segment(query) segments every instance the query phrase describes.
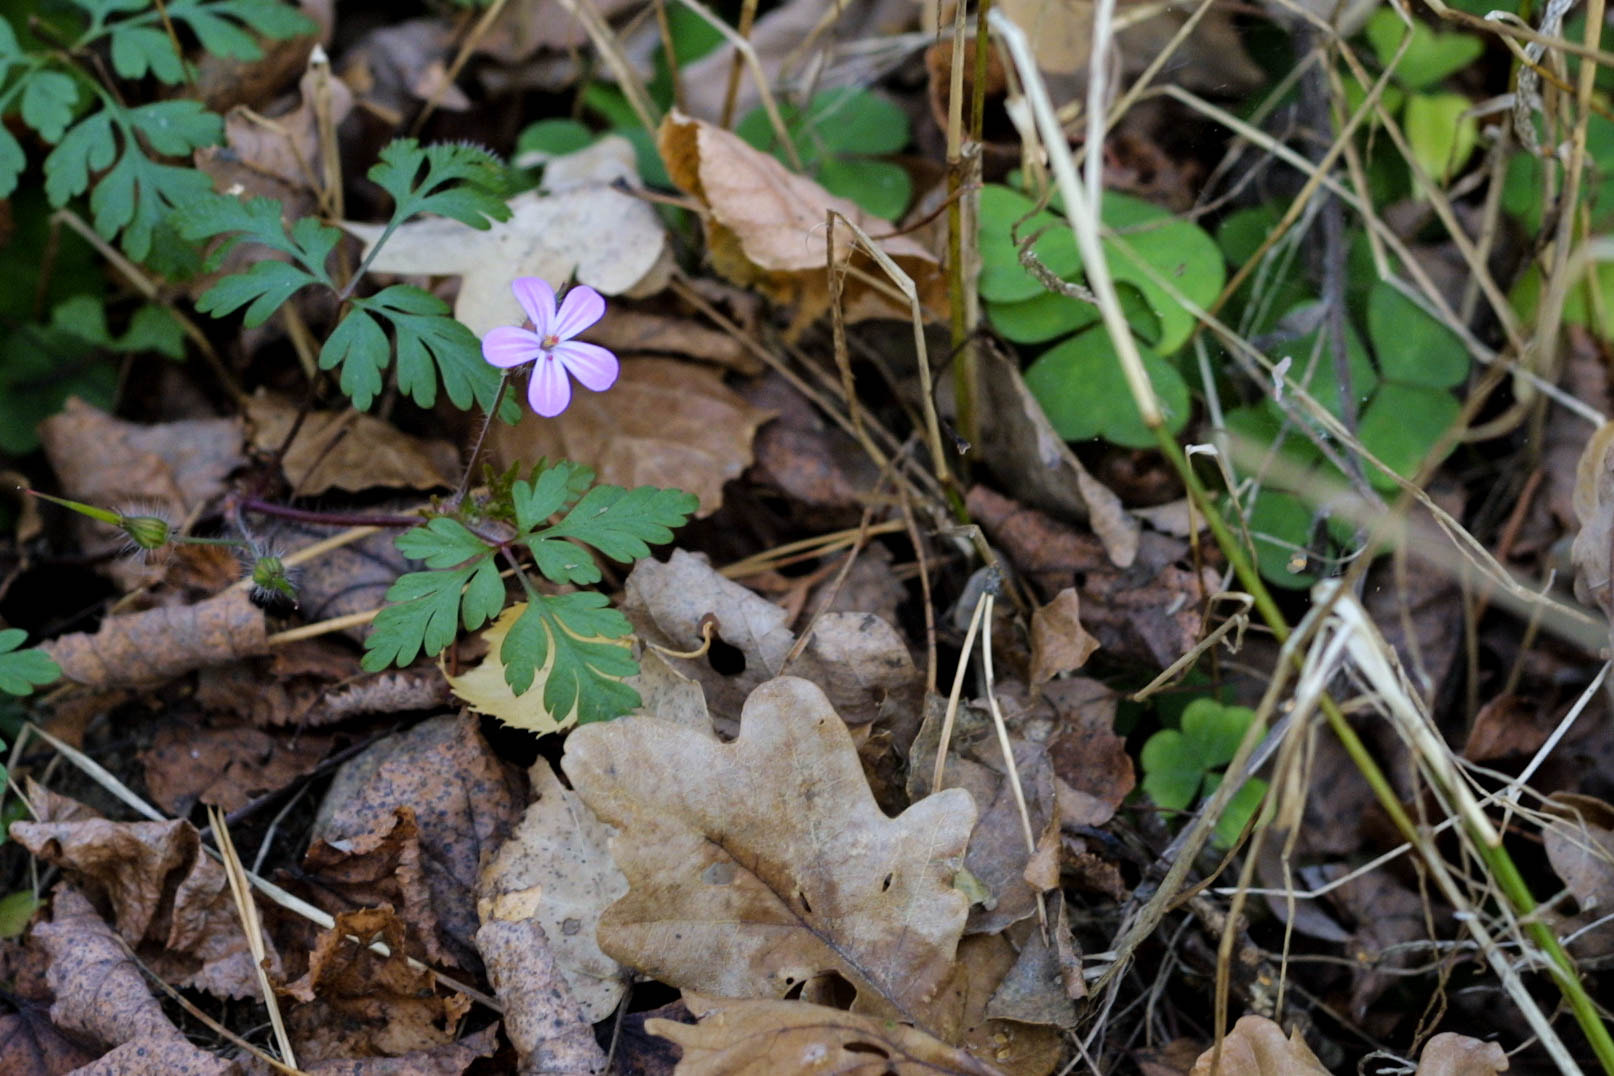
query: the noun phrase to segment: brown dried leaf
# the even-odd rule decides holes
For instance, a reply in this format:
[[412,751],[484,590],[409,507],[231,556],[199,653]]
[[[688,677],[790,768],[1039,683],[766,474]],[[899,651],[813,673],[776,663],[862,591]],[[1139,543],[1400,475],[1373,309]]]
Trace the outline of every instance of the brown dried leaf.
[[1543,830],[1543,842],[1550,863],[1583,911],[1594,909],[1605,911],[1614,901],[1614,807],[1593,796],[1559,792],[1549,797],[1547,808],[1554,818]]
[[890,1021],[797,1001],[722,1000],[695,1026],[662,1019],[647,1021],[645,1030],[678,1043],[684,1054],[677,1070],[679,1076],[730,1076],[768,1072],[808,1072],[834,1074],[879,1072],[899,1076],[946,1073],[992,1076],[997,1069],[922,1032]]
[[10,1076],[63,1076],[94,1060],[96,1054],[63,1033],[50,1019],[45,1005],[19,999],[15,1003],[18,1010],[0,1017],[0,1072]]
[[789,676],[765,683],[746,701],[739,738],[729,745],[664,720],[632,716],[575,730],[567,742],[564,770],[583,801],[620,833],[611,850],[633,888],[603,916],[598,935],[606,953],[671,985],[721,996],[780,997],[796,986],[835,971],[857,989],[860,1005],[926,1026],[926,1010],[950,968],[966,917],[967,899],[952,886],[976,812],[966,793],[954,788],[916,803],[896,819],[887,818],[874,803],[847,728],[818,688]]
[[688,652],[701,646],[701,621],[708,616],[716,619],[716,638],[738,649],[746,660],[744,669],[730,677],[718,672],[707,658],[667,658],[671,667],[703,685],[713,718],[722,721],[736,720],[748,693],[763,681],[786,672],[817,683],[849,724],[862,725],[888,715],[918,711],[922,680],[901,637],[886,621],[867,613],[833,613],[821,617],[805,650],[786,670],[783,664],[796,640],[784,610],[715,572],[703,556],[675,550],[667,563],[642,559],[627,579],[621,608],[643,640],[675,651]]
[[280,789],[311,772],[334,744],[334,737],[301,733],[289,736],[273,736],[254,728],[233,724],[220,727],[202,727],[176,718],[159,725],[151,744],[138,755],[145,772],[148,793],[154,802],[170,815],[185,816],[198,801],[232,812],[258,796]]
[[772,413],[752,406],[724,385],[720,371],[673,360],[644,358],[623,360],[617,383],[606,393],[577,392],[570,407],[560,417],[547,420],[526,412],[518,426],[496,424],[488,437],[491,457],[500,469],[518,462],[528,467],[544,457],[572,459],[595,468],[600,481],[632,489],[645,484],[683,489],[699,496],[698,518],[709,515],[721,506],[723,484],[738,477],[752,460],[752,442],[758,428],[772,418]]
[[[306,415],[296,438],[281,461],[282,471],[298,496],[314,496],[334,489],[357,492],[383,487],[425,490],[456,485],[461,468],[459,451],[450,441],[412,437],[376,417],[349,409],[341,412],[313,412]],[[278,450],[299,414],[296,406],[261,392],[249,404],[247,414],[252,425],[254,446],[266,453]]]
[[1187,543],[1151,532],[1141,533],[1136,559],[1125,569],[1114,566],[1098,539],[1012,501],[981,485],[967,493],[966,508],[1016,565],[1048,597],[1074,584],[1078,578],[1085,625],[1109,655],[1166,667],[1194,646],[1204,629],[1203,610],[1206,595],[1219,589],[1216,573],[1207,566],[1198,576],[1187,564]]
[[155,685],[205,666],[257,656],[269,651],[264,612],[252,604],[246,590],[232,590],[187,607],[160,608],[104,620],[96,632],[65,635],[40,645],[60,666],[66,679],[96,689]]
[[[293,1007],[286,1019],[300,1060],[315,1061],[368,1056],[397,1056],[431,1049],[453,1041],[458,1020],[469,1010],[470,1001],[462,995],[440,996],[430,971],[412,966],[406,957],[405,927],[388,906],[337,915],[335,930],[322,932],[303,977],[285,987],[282,992],[306,1004]],[[383,958],[367,947],[370,940],[384,941],[392,955]],[[366,944],[357,944],[347,936],[351,935]]]
[[1534,700],[1515,694],[1497,696],[1485,703],[1475,716],[1461,753],[1463,758],[1473,762],[1491,761],[1514,755],[1531,755],[1540,747],[1551,733],[1554,723]]
[[[94,819],[74,822],[16,822],[11,827],[12,838],[40,858],[63,869],[82,891],[103,895],[115,915],[117,933],[137,951],[155,973],[172,982],[231,998],[258,996],[259,986],[254,962],[221,866],[201,852],[198,832],[186,821],[126,823]],[[270,946],[270,960],[278,969],[278,958]]]
[[[511,218],[481,231],[445,217],[410,222],[393,231],[370,268],[376,272],[463,276],[454,315],[480,336],[496,326],[519,324],[526,318],[511,290],[509,281],[519,276],[538,276],[557,286],[572,278],[607,295],[645,296],[663,289],[671,266],[665,230],[654,206],[617,188],[616,181],[637,179],[633,146],[621,137],[609,136],[582,151],[549,162],[541,188],[515,196],[509,203]],[[367,252],[386,230],[385,226],[343,222],[340,226],[365,242]]]
[[195,89],[210,111],[223,113],[238,105],[262,107],[306,66],[311,52],[317,42],[329,46],[334,19],[334,0],[300,0],[297,7],[320,27],[315,34],[274,40],[256,34],[261,53],[251,59],[203,50],[196,58]]
[[[1334,888],[1329,895],[1330,901],[1357,923],[1349,948],[1363,959],[1352,970],[1351,1009],[1354,1019],[1363,1020],[1373,1002],[1387,989],[1404,980],[1396,972],[1412,960],[1407,943],[1427,938],[1429,929],[1422,897],[1385,871],[1381,870],[1358,876]],[[1319,868],[1319,876],[1332,880],[1346,874],[1346,867],[1330,863]]]
[[494,1024],[449,1043],[423,1050],[412,1051],[397,1057],[352,1059],[342,1058],[311,1063],[303,1062],[304,1070],[312,1076],[461,1076],[479,1059],[492,1057],[499,1050],[498,1025]]
[[[118,511],[161,515],[175,525],[225,491],[225,477],[243,462],[241,422],[237,419],[192,419],[145,426],[120,420],[75,397],[69,397],[62,411],[39,424],[40,441],[67,497]],[[74,513],[71,526],[85,551],[104,552],[118,549],[127,542],[122,532]],[[107,571],[127,589],[162,578],[161,566],[120,558],[109,563]]]
[[741,389],[751,404],[776,412],[778,417],[761,428],[755,440],[756,463],[749,478],[761,484],[774,486],[791,499],[814,509],[845,509],[849,521],[855,523],[868,495],[879,479],[879,469],[850,435],[828,422],[796,388],[774,371]]
[[986,457],[1003,463],[1001,477],[1010,496],[1057,515],[1086,519],[1116,567],[1129,567],[1137,555],[1140,528],[1136,520],[1125,510],[1119,497],[1091,474],[1054,429],[1025,384],[1018,365],[996,349],[982,347],[983,446]]
[[1191,1076],[1304,1076],[1308,1074],[1328,1075],[1328,1071],[1307,1046],[1297,1030],[1292,1037],[1286,1037],[1278,1025],[1265,1017],[1247,1014],[1239,1020],[1223,1041],[1219,1062],[1213,1069],[1214,1047],[1204,1052],[1194,1064]]
[[50,1009],[53,1022],[65,1031],[88,1037],[114,1049],[100,1063],[80,1072],[214,1076],[239,1072],[236,1065],[193,1046],[165,1016],[159,1003],[149,992],[143,974],[118,938],[101,919],[87,899],[66,884],[55,891],[52,922],[35,925],[33,935],[49,956],[48,982],[56,1000]]
[[289,112],[268,119],[239,104],[225,115],[225,147],[205,147],[195,152],[196,167],[214,179],[215,190],[226,190],[238,185],[251,195],[275,198],[285,203],[291,219],[314,212],[323,164],[317,124],[316,97],[322,92],[328,95],[328,111],[333,125],[340,125],[352,109],[353,96],[346,84],[326,67],[320,71],[311,63],[299,83],[299,104]]
[[1031,685],[1035,688],[1061,674],[1081,668],[1100,644],[1083,628],[1080,617],[1080,597],[1073,587],[1060,591],[1050,603],[1033,610],[1030,629],[1032,654],[1030,677]]
[[755,375],[763,371],[762,363],[734,335],[708,327],[687,316],[675,316],[614,304],[608,308],[602,320],[590,330],[589,339],[619,354],[674,355],[712,364],[745,375]]
[[[410,563],[394,545],[395,531],[383,530],[329,551],[298,566],[296,579],[302,615],[310,622],[374,610],[385,604],[385,593],[398,576],[412,569]],[[260,529],[260,539],[272,548],[292,551],[331,538],[330,528],[284,520],[269,520]],[[371,506],[374,511],[385,513],[405,513],[420,507],[419,502],[396,502]],[[360,642],[370,629],[367,623],[348,630],[345,635]]]
[[[550,0],[516,0],[503,7],[486,34],[477,39],[476,53],[490,56],[506,64],[517,64],[527,60],[540,50],[574,51],[589,42],[587,29],[575,18],[559,17]],[[593,10],[602,18],[609,19],[635,6],[634,0],[604,0],[593,5]]]
[[627,987],[622,968],[601,951],[595,935],[604,908],[628,893],[628,882],[612,860],[608,847],[612,830],[597,819],[573,790],[566,788],[544,759],[531,768],[532,800],[510,840],[503,845],[482,871],[478,889],[478,911],[483,927],[477,942],[492,977],[498,982],[501,972],[481,941],[492,924],[537,922],[548,939],[546,946],[588,1024],[604,1019],[617,1007]]
[[[396,879],[405,902],[399,905],[401,916],[420,932],[427,951],[435,960],[445,956],[462,966],[474,966],[473,937],[478,925],[474,894],[483,855],[491,855],[508,836],[520,811],[512,780],[480,734],[474,718],[445,716],[428,720],[403,733],[385,738],[341,768],[316,818],[306,865],[325,874],[341,868],[355,882]],[[364,862],[366,855],[381,855],[369,870]],[[411,822],[418,824],[418,834],[410,835]]]
[[579,1006],[561,969],[557,967],[545,930],[535,918],[485,921],[475,939],[486,965],[488,976],[502,1003],[506,1031],[521,1060],[519,1072],[536,1074],[563,1073],[599,1074],[607,1071],[606,1057],[594,1037],[591,1021]]
[[1046,930],[1039,924],[1025,919],[1010,931],[1018,946],[1018,956],[993,993],[985,1011],[991,1019],[1070,1029],[1076,1025],[1077,1013],[1073,1001],[1087,995],[1080,956],[1076,951],[1062,893],[1055,891],[1048,895],[1049,916]]
[[[405,114],[427,99],[438,85],[455,48],[455,31],[446,21],[436,18],[417,18],[372,28],[342,53],[340,75],[369,111],[396,116],[401,123]],[[452,110],[467,99],[455,86],[453,94],[445,94],[440,106]],[[438,74],[435,83],[430,76],[433,71]]]
[[[777,303],[796,307],[793,328],[803,329],[829,309],[826,237],[827,214],[831,209],[872,235],[890,232],[889,224],[869,216],[851,202],[831,195],[811,179],[791,173],[770,155],[755,149],[731,132],[674,111],[664,119],[658,133],[658,148],[674,183],[706,205],[707,254],[715,269],[730,281],[757,289]],[[945,280],[937,258],[914,240],[899,236],[878,241],[883,251],[913,279],[923,309],[945,310]],[[847,322],[874,317],[909,317],[909,310],[870,285],[848,275],[842,297]],[[882,274],[867,255],[853,248],[850,230],[837,226],[835,260],[878,277]]]
[[1415,1076],[1492,1076],[1509,1068],[1507,1056],[1501,1045],[1495,1042],[1486,1042],[1453,1032],[1442,1032],[1432,1037],[1421,1052]]
[[1051,703],[1058,718],[1058,733],[1049,743],[1048,750],[1056,777],[1084,801],[1080,819],[1070,816],[1066,796],[1061,795],[1061,814],[1070,825],[1103,826],[1136,785],[1135,771],[1124,738],[1113,730],[1118,699],[1115,693],[1099,681],[1073,678],[1046,685],[1043,696]]

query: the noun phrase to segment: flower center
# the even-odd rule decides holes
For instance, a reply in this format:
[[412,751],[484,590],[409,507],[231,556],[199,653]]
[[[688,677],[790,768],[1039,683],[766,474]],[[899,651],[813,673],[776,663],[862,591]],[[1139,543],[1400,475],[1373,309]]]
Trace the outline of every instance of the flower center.
[[547,350],[555,348],[560,341],[557,335],[550,334],[543,337],[541,341],[541,346]]

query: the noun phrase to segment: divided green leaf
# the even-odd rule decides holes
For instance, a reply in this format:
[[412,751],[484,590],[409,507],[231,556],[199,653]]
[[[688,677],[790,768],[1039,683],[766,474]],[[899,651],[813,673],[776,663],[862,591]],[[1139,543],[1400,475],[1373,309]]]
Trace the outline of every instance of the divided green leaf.
[[396,139],[380,152],[380,162],[369,170],[368,177],[393,197],[395,204],[391,228],[420,213],[435,213],[478,229],[489,229],[492,220],[504,221],[510,218],[510,210],[503,197],[504,173],[499,159],[481,147],[461,144],[437,144],[423,148],[413,139]]
[[37,649],[19,649],[26,638],[26,633],[20,629],[0,630],[0,692],[18,696],[28,695],[35,689],[52,683],[61,676],[61,669],[47,653]]
[[585,591],[555,596],[536,596],[511,628],[499,653],[508,685],[517,696],[524,693],[542,673],[545,708],[558,723],[576,711],[579,724],[613,718],[640,704],[638,693],[620,681],[638,672],[638,666],[624,640],[632,627],[621,613],[609,607],[606,597],[598,592]]

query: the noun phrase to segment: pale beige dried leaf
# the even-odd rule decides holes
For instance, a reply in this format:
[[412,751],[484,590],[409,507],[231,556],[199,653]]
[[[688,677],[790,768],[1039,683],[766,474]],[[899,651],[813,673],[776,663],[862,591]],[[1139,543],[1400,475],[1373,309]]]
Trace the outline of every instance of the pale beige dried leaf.
[[640,672],[624,681],[638,692],[643,703],[637,712],[682,724],[699,731],[710,733],[712,729],[711,716],[700,684],[679,672],[659,650],[646,647],[639,657]]
[[961,1076],[991,1076],[999,1070],[920,1031],[893,1022],[797,1001],[723,1000],[695,1026],[658,1018],[646,1022],[646,1031],[677,1043],[684,1054],[675,1072],[679,1076],[735,1076],[768,1073],[803,1073],[917,1076],[924,1074],[957,1074]]
[[[462,468],[458,449],[447,440],[412,437],[374,416],[350,410],[310,412],[281,460],[281,470],[298,495],[313,496],[335,489],[356,492],[388,487],[421,490],[455,486]],[[299,414],[291,403],[261,392],[247,405],[254,446],[266,454],[278,450]]]
[[861,1005],[927,1026],[927,1009],[948,972],[966,919],[967,899],[951,886],[976,814],[964,791],[949,790],[916,803],[896,819],[887,818],[874,801],[848,730],[819,689],[804,680],[786,677],[759,686],[746,703],[738,739],[728,745],[669,721],[633,716],[577,729],[567,742],[564,770],[586,805],[620,832],[612,851],[632,888],[605,913],[598,931],[602,948],[616,959],[672,985],[722,997],[777,997],[828,972],[836,972],[857,990]]
[[[627,987],[623,969],[600,950],[595,933],[603,909],[627,893],[629,884],[608,853],[612,830],[598,820],[573,791],[563,785],[546,760],[541,759],[531,768],[532,798],[515,832],[483,869],[478,887],[478,911],[485,933],[489,924],[537,922],[547,937],[547,948],[588,1024],[604,1019],[615,1009]],[[484,961],[496,975],[493,958],[482,948]]]
[[1614,902],[1614,807],[1593,796],[1559,792],[1549,798],[1547,809],[1553,817],[1543,830],[1543,843],[1550,863],[1583,911],[1595,909],[1605,913]]
[[[463,276],[454,316],[480,336],[496,326],[520,324],[526,317],[510,288],[512,278],[537,275],[557,288],[573,277],[606,295],[646,296],[664,288],[670,266],[665,230],[653,205],[611,186],[616,180],[636,178],[632,145],[612,135],[570,157],[561,172],[572,185],[561,191],[553,188],[554,178],[546,174],[545,186],[510,199],[511,218],[481,231],[447,218],[429,218],[408,223],[394,231],[370,267],[376,272]],[[385,230],[384,226],[343,221],[340,226],[372,247]]]
[[599,1074],[607,1071],[607,1057],[594,1038],[591,1019],[578,1004],[563,969],[558,966],[547,933],[535,918],[486,921],[475,936],[478,950],[482,954],[490,981],[503,1006],[504,1029],[519,1057],[518,1073],[545,1076],[549,1074]]
[[1571,550],[1571,559],[1575,572],[1575,592],[1578,599],[1589,604],[1596,604],[1606,615],[1614,619],[1614,596],[1610,590],[1611,557],[1614,553],[1614,453],[1609,452],[1614,445],[1614,422],[1608,422],[1598,429],[1588,441],[1578,461],[1572,500],[1573,508],[1580,525]]
[[[316,96],[321,74],[311,64],[298,83],[299,103],[292,111],[266,118],[239,104],[225,115],[225,147],[206,147],[196,152],[196,167],[214,179],[215,189],[224,190],[239,184],[249,194],[276,198],[313,210],[323,165],[317,122]],[[339,126],[352,110],[353,93],[335,73],[328,73],[328,109],[332,124]]]
[[262,655],[268,651],[267,628],[263,611],[254,606],[245,590],[232,590],[189,606],[161,607],[129,615],[106,618],[95,633],[73,633],[44,643],[41,647],[61,666],[64,678],[87,687],[150,686],[209,665]]
[[1075,588],[1065,588],[1059,592],[1051,602],[1034,610],[1031,621],[1031,660],[1030,679],[1033,687],[1040,686],[1060,674],[1081,668],[1099,647],[1099,643],[1082,626],[1080,616],[1080,598]]
[[746,668],[730,676],[717,671],[707,658],[668,658],[669,665],[702,685],[713,718],[734,721],[750,691],[768,678],[787,672],[817,683],[848,723],[862,725],[903,710],[918,711],[923,683],[899,634],[886,621],[867,613],[825,614],[805,649],[786,670],[784,663],[796,641],[783,609],[714,571],[703,556],[676,549],[666,564],[648,558],[639,562],[627,581],[622,609],[642,639],[674,651],[689,652],[701,646],[701,622],[708,617],[716,618],[715,637],[742,652]]
[[527,412],[516,426],[496,424],[489,436],[489,456],[501,470],[516,462],[531,466],[544,457],[572,459],[594,468],[600,481],[629,488],[646,485],[687,490],[700,498],[696,517],[705,517],[721,507],[724,483],[739,477],[752,460],[752,444],[757,431],[774,413],[751,405],[724,384],[720,370],[657,357],[623,359],[618,380],[606,393],[577,391],[564,414],[548,420]]
[[712,364],[744,375],[755,375],[763,370],[762,364],[735,335],[708,327],[690,318],[628,308],[620,303],[609,306],[603,319],[589,331],[589,340],[622,355],[674,355]]
[[1415,1076],[1493,1076],[1510,1068],[1506,1053],[1499,1043],[1483,1041],[1453,1032],[1442,1032],[1432,1037],[1421,1052]]
[[1093,21],[1093,5],[1090,0],[1002,0],[1003,13],[1026,32],[1031,42],[1038,65],[1043,71],[1054,74],[1072,74],[1086,69],[1090,52]]
[[1223,1041],[1219,1062],[1213,1067],[1214,1047],[1205,1051],[1194,1064],[1191,1076],[1305,1076],[1310,1073],[1329,1076],[1328,1071],[1307,1046],[1297,1031],[1287,1038],[1278,1024],[1262,1016],[1246,1015],[1239,1020]]
[[[662,120],[657,144],[673,182],[706,205],[707,255],[717,272],[735,283],[755,288],[776,302],[797,307],[793,327],[804,328],[828,309],[826,215],[833,210],[872,236],[889,233],[888,223],[869,216],[849,201],[833,196],[812,180],[789,171],[770,155],[755,149],[733,133],[675,111]],[[937,257],[911,238],[897,236],[878,240],[882,249],[914,282],[922,308],[945,310],[945,283]],[[841,294],[848,322],[873,317],[908,317],[909,307],[850,275]],[[835,229],[837,265],[849,264],[877,278],[880,274],[866,254],[853,252],[851,231],[842,225]]]

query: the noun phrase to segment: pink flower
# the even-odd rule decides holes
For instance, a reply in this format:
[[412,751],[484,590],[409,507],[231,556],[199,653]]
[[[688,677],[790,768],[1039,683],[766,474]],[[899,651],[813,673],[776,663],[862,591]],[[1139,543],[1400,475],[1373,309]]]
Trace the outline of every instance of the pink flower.
[[523,277],[512,282],[512,291],[535,328],[499,327],[488,332],[482,342],[483,358],[492,365],[506,369],[537,360],[528,384],[528,401],[534,412],[544,417],[556,417],[568,407],[572,396],[568,375],[592,391],[604,391],[615,382],[620,368],[616,357],[609,349],[572,339],[598,321],[605,311],[605,300],[590,286],[574,286],[567,292],[558,309],[553,288],[543,278]]

